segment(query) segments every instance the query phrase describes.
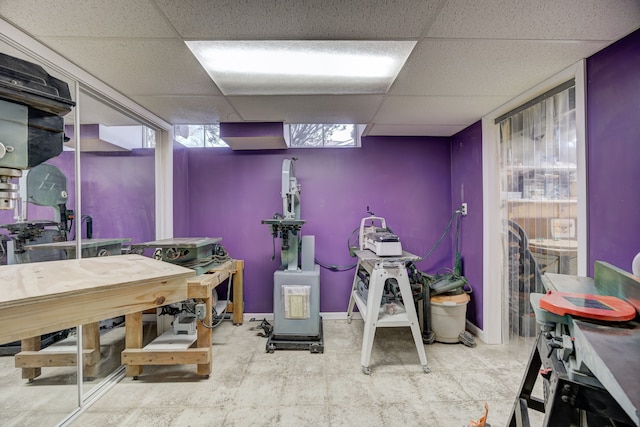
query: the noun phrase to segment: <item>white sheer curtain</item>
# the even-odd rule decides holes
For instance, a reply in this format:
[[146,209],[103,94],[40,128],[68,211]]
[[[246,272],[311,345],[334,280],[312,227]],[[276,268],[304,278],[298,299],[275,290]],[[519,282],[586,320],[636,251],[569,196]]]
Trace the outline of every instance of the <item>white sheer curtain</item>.
[[514,111],[498,120],[500,140],[501,209],[504,226],[503,250],[505,255],[504,276],[504,342],[512,342],[515,338],[535,336],[538,330],[529,300],[530,292],[544,292],[540,276],[546,272],[577,275],[577,240],[576,131],[575,86],[562,85],[562,89]]

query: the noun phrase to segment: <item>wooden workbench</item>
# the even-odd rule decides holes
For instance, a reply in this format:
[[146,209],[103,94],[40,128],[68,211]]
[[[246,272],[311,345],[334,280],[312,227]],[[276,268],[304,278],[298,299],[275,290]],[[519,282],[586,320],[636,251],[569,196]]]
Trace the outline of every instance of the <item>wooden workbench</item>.
[[187,298],[187,280],[196,275],[193,270],[138,255],[123,255],[110,257],[103,257],[0,266],[0,344],[87,324],[160,306],[181,301]]
[[126,348],[122,355],[122,363],[127,365],[127,375],[140,376],[143,365],[198,364],[198,374],[207,375],[211,374],[211,330],[199,324],[195,348],[142,349],[142,311],[193,298],[206,304],[205,324],[212,324],[212,290],[232,275],[233,299],[229,308],[233,313],[233,324],[243,324],[243,276],[244,260],[233,260],[216,267],[207,274],[196,277],[193,270],[138,255],[117,256],[23,264],[0,267],[0,344],[21,339],[23,347],[20,356],[16,355],[16,366],[23,369],[23,378],[32,379],[40,375],[40,368],[50,366],[75,366],[78,357],[67,350],[41,352],[39,335],[83,325],[83,361],[86,368],[85,376],[95,376],[100,356],[98,321],[121,315],[126,317]]
[[[15,366],[22,369],[22,378],[32,380],[41,375],[41,367],[75,366],[77,362],[77,337],[73,336],[67,338],[41,350],[41,335],[21,339],[21,350],[15,357]],[[82,336],[84,371],[84,376],[88,379],[96,377],[99,369],[100,355],[100,337],[99,332],[100,326],[99,322],[94,322],[83,325]],[[108,239],[85,239],[81,240],[82,258],[92,258],[97,256],[120,255],[122,243],[130,241],[130,238],[112,238]],[[64,251],[67,255],[65,259],[76,259],[77,241],[64,241],[24,246],[27,251]]]
[[[197,321],[197,331],[195,335],[176,335],[168,331],[143,348],[142,319],[142,312],[127,314],[125,321],[126,333],[126,348],[122,353],[122,364],[126,366],[126,375],[136,377],[142,374],[144,365],[160,365],[197,364],[197,374],[206,376],[210,375],[212,371],[211,357],[212,353],[212,330],[203,325],[202,321]],[[214,268],[207,274],[203,274],[189,279],[187,297],[206,304],[204,324],[211,325],[212,319],[212,290],[233,275],[233,324],[241,324],[243,313],[243,270],[244,262],[240,260],[226,262]]]
[[121,256],[66,260],[12,265],[0,267],[0,344],[22,339],[22,351],[15,359],[16,367],[22,368],[22,377],[30,380],[40,375],[41,367],[56,366],[74,366],[77,362],[77,355],[67,350],[40,352],[40,335],[83,325],[83,359],[87,377],[95,376],[100,358],[99,335],[99,321],[105,319],[184,300],[187,293],[187,279],[195,275],[192,270],[137,255]]

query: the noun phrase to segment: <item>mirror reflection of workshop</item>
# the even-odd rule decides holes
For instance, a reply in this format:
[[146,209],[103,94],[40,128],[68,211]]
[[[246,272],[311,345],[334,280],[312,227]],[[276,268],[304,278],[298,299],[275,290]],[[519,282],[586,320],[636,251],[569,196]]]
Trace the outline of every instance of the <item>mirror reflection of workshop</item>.
[[639,195],[640,5],[635,1],[530,2],[526,5],[489,0],[481,5],[456,0],[219,2],[191,1],[181,8],[166,0],[104,2],[72,0],[65,2],[0,1],[0,426],[134,425],[323,426],[357,425],[557,427],[640,426],[640,246]]

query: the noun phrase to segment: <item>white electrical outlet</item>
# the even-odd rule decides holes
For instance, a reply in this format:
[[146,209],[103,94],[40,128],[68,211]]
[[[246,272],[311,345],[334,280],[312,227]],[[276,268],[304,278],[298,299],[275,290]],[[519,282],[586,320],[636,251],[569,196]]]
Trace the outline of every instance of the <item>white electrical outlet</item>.
[[467,203],[462,203],[461,208],[461,215],[466,216],[468,212],[467,207]]
[[196,319],[200,320],[204,320],[206,316],[206,305],[203,303],[197,303],[195,307],[195,311]]

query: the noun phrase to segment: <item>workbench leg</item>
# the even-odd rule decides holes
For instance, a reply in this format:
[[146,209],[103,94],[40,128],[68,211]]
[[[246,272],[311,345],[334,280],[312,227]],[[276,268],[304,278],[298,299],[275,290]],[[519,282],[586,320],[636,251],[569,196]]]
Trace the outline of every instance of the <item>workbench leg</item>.
[[[142,348],[143,340],[143,331],[142,312],[136,312],[138,313],[127,314],[125,317],[125,349],[138,349]],[[126,365],[126,375],[136,377],[142,374],[143,366],[139,365]]]
[[235,260],[235,273],[233,277],[233,325],[241,325],[243,322],[244,307],[243,298],[243,278],[244,260]]
[[83,374],[86,378],[91,379],[96,378],[98,375],[100,358],[100,343],[99,322],[96,322],[84,325],[82,328],[83,344],[83,350],[92,350],[91,352],[83,357],[84,369]]
[[[197,374],[208,376],[212,373],[212,363],[211,359],[212,347],[212,330],[204,326],[202,321],[197,323],[197,348],[202,349],[208,349],[209,353],[210,353],[209,362],[205,364],[197,364]],[[212,325],[212,297],[204,298],[205,308],[205,315],[204,324],[208,325]],[[234,316],[236,309],[234,304]]]
[[405,308],[409,321],[411,330],[422,367],[426,373],[430,372],[423,343],[418,319],[413,298],[413,294],[411,290],[408,276],[405,268],[400,268],[398,274],[398,283]]
[[[21,351],[39,351],[41,348],[41,336],[34,337],[21,340]],[[22,368],[22,378],[30,381],[36,378],[41,375],[41,368]]]
[[379,312],[381,306],[384,284],[388,274],[385,270],[378,270],[374,269],[371,274],[367,304],[367,313],[365,321],[363,336],[363,341],[361,357],[361,365],[365,374],[369,374],[370,370],[369,366],[377,324]]

